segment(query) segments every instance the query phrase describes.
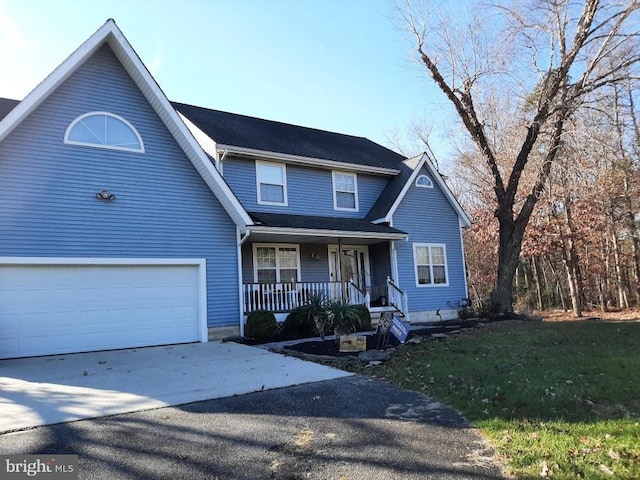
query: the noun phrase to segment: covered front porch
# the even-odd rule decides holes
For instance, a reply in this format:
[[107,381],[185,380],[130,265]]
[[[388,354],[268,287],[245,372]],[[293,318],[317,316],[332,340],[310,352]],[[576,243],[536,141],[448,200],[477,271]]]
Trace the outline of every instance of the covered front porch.
[[[393,250],[395,241],[406,239],[406,234],[385,226],[371,224],[363,220],[348,219],[348,226],[357,230],[326,228],[336,226],[334,220],[316,217],[317,228],[281,227],[266,225],[253,228],[241,247],[242,267],[242,287],[241,298],[244,316],[253,311],[262,309],[272,311],[281,322],[290,311],[309,302],[310,297],[320,294],[327,300],[341,300],[354,304],[363,304],[373,313],[392,310],[404,315],[407,311],[407,296],[394,282]],[[273,224],[274,220],[291,222],[291,215],[259,214],[259,218],[267,218]]]

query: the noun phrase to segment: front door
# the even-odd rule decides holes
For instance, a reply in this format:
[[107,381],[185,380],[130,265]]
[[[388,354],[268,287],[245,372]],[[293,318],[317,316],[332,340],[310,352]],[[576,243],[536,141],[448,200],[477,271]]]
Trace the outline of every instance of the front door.
[[353,246],[343,245],[341,251],[342,255],[338,257],[338,245],[329,245],[329,271],[331,281],[338,282],[346,282],[351,281],[363,291],[370,285],[370,276],[368,246]]

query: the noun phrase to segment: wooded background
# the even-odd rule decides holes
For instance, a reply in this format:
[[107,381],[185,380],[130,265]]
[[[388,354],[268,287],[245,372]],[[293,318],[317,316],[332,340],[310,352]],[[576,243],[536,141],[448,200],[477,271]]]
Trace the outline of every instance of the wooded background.
[[[636,0],[533,0],[442,2],[403,0],[398,6],[400,26],[412,41],[416,60],[440,90],[457,120],[451,135],[456,151],[449,183],[474,224],[464,234],[470,295],[477,309],[500,313],[516,308],[537,309],[564,308],[581,317],[583,309],[640,307],[640,178],[640,121],[638,114],[640,47],[640,2]],[[412,125],[412,132],[430,153],[430,125],[438,122],[441,111],[434,109],[429,120]]]

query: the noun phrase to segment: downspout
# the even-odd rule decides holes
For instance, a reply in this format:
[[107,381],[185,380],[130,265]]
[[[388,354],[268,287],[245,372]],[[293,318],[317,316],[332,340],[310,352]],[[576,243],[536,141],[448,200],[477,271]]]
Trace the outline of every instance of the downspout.
[[239,335],[244,338],[244,303],[242,271],[242,246],[251,234],[251,231],[247,228],[246,232],[240,237],[240,228],[236,226],[237,236],[241,238],[238,240],[237,249],[238,277],[239,299],[239,322]]
[[228,149],[226,147],[223,151],[222,156],[216,162],[216,166],[221,175],[223,175],[223,163],[228,153]]

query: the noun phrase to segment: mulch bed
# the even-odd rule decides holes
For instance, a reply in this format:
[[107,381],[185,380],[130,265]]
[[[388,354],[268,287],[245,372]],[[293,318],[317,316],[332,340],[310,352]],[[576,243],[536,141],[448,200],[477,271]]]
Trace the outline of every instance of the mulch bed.
[[[354,352],[339,352],[339,345],[334,339],[322,341],[304,341],[285,345],[284,349],[314,355],[335,356],[337,357],[354,355]],[[423,328],[411,330],[407,338],[409,341],[412,337],[419,336],[428,336],[432,334],[445,334],[465,328],[474,328],[479,322],[476,320],[456,321],[445,321],[434,324],[426,324]],[[366,336],[367,346],[367,351],[373,350],[392,348],[398,346],[400,343],[393,335],[389,334],[386,344],[383,348],[379,348],[382,344],[377,334],[373,333]]]
[[[304,353],[316,355],[337,356],[347,356],[357,354],[357,352],[339,352],[339,345],[337,341],[333,339],[329,340],[321,341],[309,341],[291,344],[284,347],[287,350],[291,350]],[[378,336],[374,333],[366,335],[367,350],[373,350],[378,349]],[[399,344],[398,340],[390,334],[385,348],[395,347]],[[380,345],[383,343],[380,340]]]

